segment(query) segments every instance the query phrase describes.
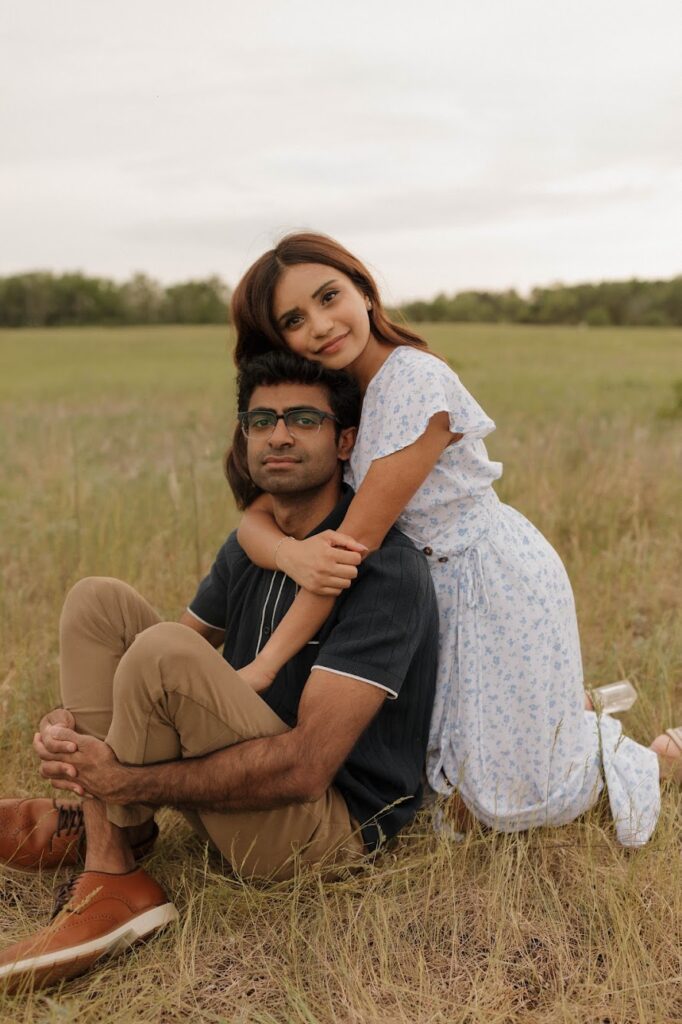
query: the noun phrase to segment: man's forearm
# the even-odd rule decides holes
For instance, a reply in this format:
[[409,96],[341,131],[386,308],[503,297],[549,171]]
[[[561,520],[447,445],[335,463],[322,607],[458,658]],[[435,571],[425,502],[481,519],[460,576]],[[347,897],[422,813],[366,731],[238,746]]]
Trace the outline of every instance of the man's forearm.
[[115,797],[115,803],[141,803],[153,806],[170,806],[183,809],[212,810],[221,812],[269,809],[293,803],[307,802],[316,796],[316,788],[302,760],[300,738],[294,730],[278,736],[249,740],[201,757],[144,766],[126,766],[122,775],[122,783]]

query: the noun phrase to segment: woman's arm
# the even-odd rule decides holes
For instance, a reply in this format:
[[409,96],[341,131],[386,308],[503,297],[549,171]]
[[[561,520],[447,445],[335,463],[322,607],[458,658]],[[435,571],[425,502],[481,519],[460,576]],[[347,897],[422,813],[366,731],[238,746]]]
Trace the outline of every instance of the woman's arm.
[[264,647],[250,664],[238,670],[240,676],[246,680],[257,692],[264,690],[271,684],[281,667],[293,657],[315,636],[330,614],[335,602],[335,598],[318,595],[301,588],[291,607]]
[[282,532],[274,520],[271,495],[260,495],[246,510],[238,527],[237,536],[240,544],[252,562],[264,569],[279,569],[308,591],[326,596],[337,596],[350,585],[357,574],[357,567],[366,551],[365,546],[356,542],[353,538],[337,531],[328,530],[301,541]]
[[340,528],[362,543],[371,551],[377,550],[407,504],[427,478],[443,451],[451,444],[460,440],[463,435],[450,433],[448,412],[439,412],[432,416],[426,430],[416,441],[399,451],[373,461],[345,516]]
[[285,539],[286,535],[279,528],[274,519],[272,497],[268,494],[260,494],[244,512],[237,530],[237,538],[241,546],[247,554],[251,562],[264,569],[275,569],[275,552],[280,541]]
[[[388,531],[398,518],[403,509],[425,480],[446,447],[460,439],[462,435],[450,433],[448,413],[441,411],[432,417],[426,430],[414,443],[401,450],[374,461],[350,506],[342,525],[344,529],[362,541],[370,551],[378,549]],[[318,632],[333,607],[333,600],[302,590],[266,645],[249,668],[263,688],[269,684],[281,667],[292,657]]]

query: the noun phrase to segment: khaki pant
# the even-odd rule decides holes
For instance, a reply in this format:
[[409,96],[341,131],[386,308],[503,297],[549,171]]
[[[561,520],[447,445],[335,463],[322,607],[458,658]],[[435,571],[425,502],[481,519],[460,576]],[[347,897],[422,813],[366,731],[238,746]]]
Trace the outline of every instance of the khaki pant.
[[[203,637],[185,625],[161,621],[154,609],[131,587],[116,579],[93,577],[79,581],[67,595],[60,623],[62,705],[75,715],[77,730],[106,740],[122,763],[139,765],[204,755],[246,740],[280,734],[289,728]],[[339,791],[331,786],[318,801],[262,811],[220,813],[203,810],[186,815],[197,832],[210,839],[236,870],[249,877],[289,878],[296,864],[324,863],[332,874],[338,866],[358,864],[365,852],[362,838]],[[120,827],[140,824],[154,816],[151,808],[141,805],[127,806],[109,805],[108,818]]]

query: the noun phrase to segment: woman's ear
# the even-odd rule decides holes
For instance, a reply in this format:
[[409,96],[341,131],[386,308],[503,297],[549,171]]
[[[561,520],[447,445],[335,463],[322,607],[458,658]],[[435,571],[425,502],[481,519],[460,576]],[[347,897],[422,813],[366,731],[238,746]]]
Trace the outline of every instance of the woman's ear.
[[350,427],[342,430],[340,432],[337,444],[337,457],[342,461],[346,461],[349,459],[355,443],[357,434],[357,427]]

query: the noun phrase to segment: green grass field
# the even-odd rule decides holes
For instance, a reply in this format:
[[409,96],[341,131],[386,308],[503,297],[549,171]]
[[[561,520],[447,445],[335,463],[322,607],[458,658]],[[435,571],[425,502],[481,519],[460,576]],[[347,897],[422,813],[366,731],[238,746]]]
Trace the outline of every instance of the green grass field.
[[[618,847],[604,808],[565,828],[509,837],[473,830],[459,846],[435,835],[425,813],[366,874],[325,885],[315,873],[278,886],[250,885],[222,874],[178,816],[163,812],[161,839],[148,866],[180,907],[181,925],[128,957],[59,990],[12,999],[0,994],[0,1021],[123,1021],[376,1022],[621,1024],[682,1021],[682,894],[680,790],[666,786],[660,825],[648,847],[636,852]],[[225,329],[212,327],[0,331],[0,738],[4,795],[44,793],[28,746],[40,714],[58,701],[57,622],[64,593],[80,576],[98,574],[127,578],[170,619],[178,616],[237,516],[219,466],[234,420],[230,337]],[[463,325],[429,327],[424,332],[498,424],[488,451],[506,465],[497,493],[528,516],[550,539],[565,561],[575,589],[588,685],[629,677],[639,689],[640,701],[623,719],[627,732],[644,743],[668,725],[682,724],[682,638],[680,598],[682,475],[682,330],[541,328]],[[43,920],[57,879],[3,873],[0,867],[0,934],[9,943]]]

